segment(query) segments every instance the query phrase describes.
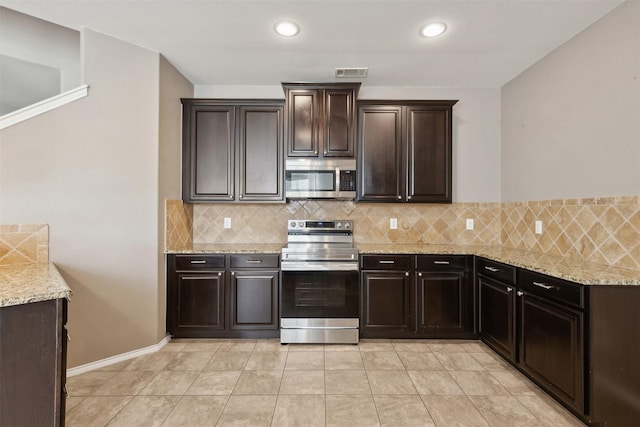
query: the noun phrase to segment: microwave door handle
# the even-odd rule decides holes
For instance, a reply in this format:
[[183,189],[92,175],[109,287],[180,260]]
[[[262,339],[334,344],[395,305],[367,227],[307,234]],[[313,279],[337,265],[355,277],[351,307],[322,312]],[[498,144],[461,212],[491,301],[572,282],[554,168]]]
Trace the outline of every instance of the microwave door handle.
[[340,169],[341,168],[337,167],[335,169],[335,190],[336,192],[340,192],[340,187],[341,189],[340,182]]

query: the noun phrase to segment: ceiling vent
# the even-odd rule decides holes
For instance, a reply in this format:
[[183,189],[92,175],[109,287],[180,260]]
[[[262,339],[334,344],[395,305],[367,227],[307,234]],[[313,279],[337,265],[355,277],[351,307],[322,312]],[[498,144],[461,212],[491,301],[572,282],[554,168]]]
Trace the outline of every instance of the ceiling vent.
[[359,68],[335,68],[335,78],[366,78],[368,73],[368,67],[361,67]]

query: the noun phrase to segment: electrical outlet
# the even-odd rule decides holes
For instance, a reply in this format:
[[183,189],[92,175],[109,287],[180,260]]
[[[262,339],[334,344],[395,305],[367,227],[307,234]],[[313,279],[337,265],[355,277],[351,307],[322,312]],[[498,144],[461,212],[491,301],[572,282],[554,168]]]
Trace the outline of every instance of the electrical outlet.
[[397,218],[390,218],[390,229],[397,229],[398,225],[397,220]]
[[538,234],[542,234],[542,221],[536,220],[535,223],[535,233]]
[[224,228],[226,229],[230,229],[231,227],[231,218],[229,217],[225,217],[224,220]]
[[474,219],[470,218],[466,219],[466,229],[469,230],[473,230],[474,228]]

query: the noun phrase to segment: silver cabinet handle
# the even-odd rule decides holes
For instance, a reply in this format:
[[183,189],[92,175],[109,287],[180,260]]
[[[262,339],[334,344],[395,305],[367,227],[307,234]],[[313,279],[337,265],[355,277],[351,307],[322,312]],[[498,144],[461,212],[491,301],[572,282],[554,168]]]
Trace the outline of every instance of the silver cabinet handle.
[[514,288],[510,287],[505,288],[507,289],[507,292],[511,292],[514,290],[512,289]]
[[231,275],[234,276],[237,274],[235,272],[231,272]]
[[381,260],[380,259],[379,264],[395,264],[395,261],[391,260]]
[[517,292],[517,296],[521,296],[525,294],[523,293],[525,292],[519,291]]
[[499,270],[498,268],[486,266],[484,268],[489,271],[494,272],[498,272]]
[[193,264],[206,264],[207,261],[205,260],[191,260],[190,263]]
[[251,264],[260,264],[264,261],[260,260],[246,260],[246,263]]
[[418,276],[421,277],[422,277],[423,274],[422,273],[418,273]]
[[222,276],[223,273],[222,272],[218,272],[218,276]]
[[545,284],[540,282],[535,282],[534,280],[533,285],[534,285],[548,290],[553,288],[553,286]]
[[443,265],[448,265],[451,263],[448,261],[440,261],[436,260],[435,262],[434,260],[434,264]]
[[407,276],[409,276],[409,272],[405,272],[405,276],[409,277]]

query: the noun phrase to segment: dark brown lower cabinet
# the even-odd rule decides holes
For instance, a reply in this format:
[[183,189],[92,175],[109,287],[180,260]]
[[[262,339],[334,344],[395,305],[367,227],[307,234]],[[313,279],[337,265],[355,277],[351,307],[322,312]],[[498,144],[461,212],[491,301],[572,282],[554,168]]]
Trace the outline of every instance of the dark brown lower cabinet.
[[516,276],[516,268],[512,266],[482,258],[476,257],[475,264],[477,276],[478,310],[478,330],[480,338],[495,351],[503,357],[513,363],[517,362],[516,317],[516,292],[515,288]]
[[593,425],[610,427],[638,425],[640,418],[640,286],[588,286],[588,357],[587,376],[588,388],[586,410]]
[[570,408],[580,413],[584,411],[584,393],[583,312],[524,292],[519,298],[520,345],[519,358],[520,368]]
[[416,292],[416,331],[418,335],[433,338],[474,338],[473,327],[473,295],[471,275],[472,258],[467,256],[449,255],[417,255],[416,260],[415,286]]
[[587,424],[593,427],[626,427],[638,425],[640,418],[640,353],[640,286],[596,285],[582,285],[535,272],[476,257],[479,329],[482,340]]
[[411,281],[408,271],[363,271],[361,277],[361,337],[375,337],[386,338],[408,336],[412,331]]
[[174,338],[273,338],[279,336],[278,324],[279,254],[167,254],[167,330]]
[[177,279],[175,321],[175,336],[207,336],[211,333],[225,330],[225,275],[223,271],[207,273],[177,273]]
[[479,306],[479,333],[482,339],[495,351],[511,362],[516,362],[516,330],[515,293],[512,286],[490,278],[480,276],[478,280]]
[[231,272],[230,290],[231,294],[231,319],[230,330],[249,330],[253,329],[268,330],[278,330],[278,296],[279,272],[266,270],[254,271],[235,271]]
[[473,330],[473,293],[471,275],[472,260],[469,256],[446,255],[442,256],[422,255],[380,255],[366,254],[361,257],[361,336],[367,338],[475,338]]
[[64,426],[65,417],[66,349],[67,332],[65,327],[67,306],[67,299],[57,299],[0,308],[0,426]]

